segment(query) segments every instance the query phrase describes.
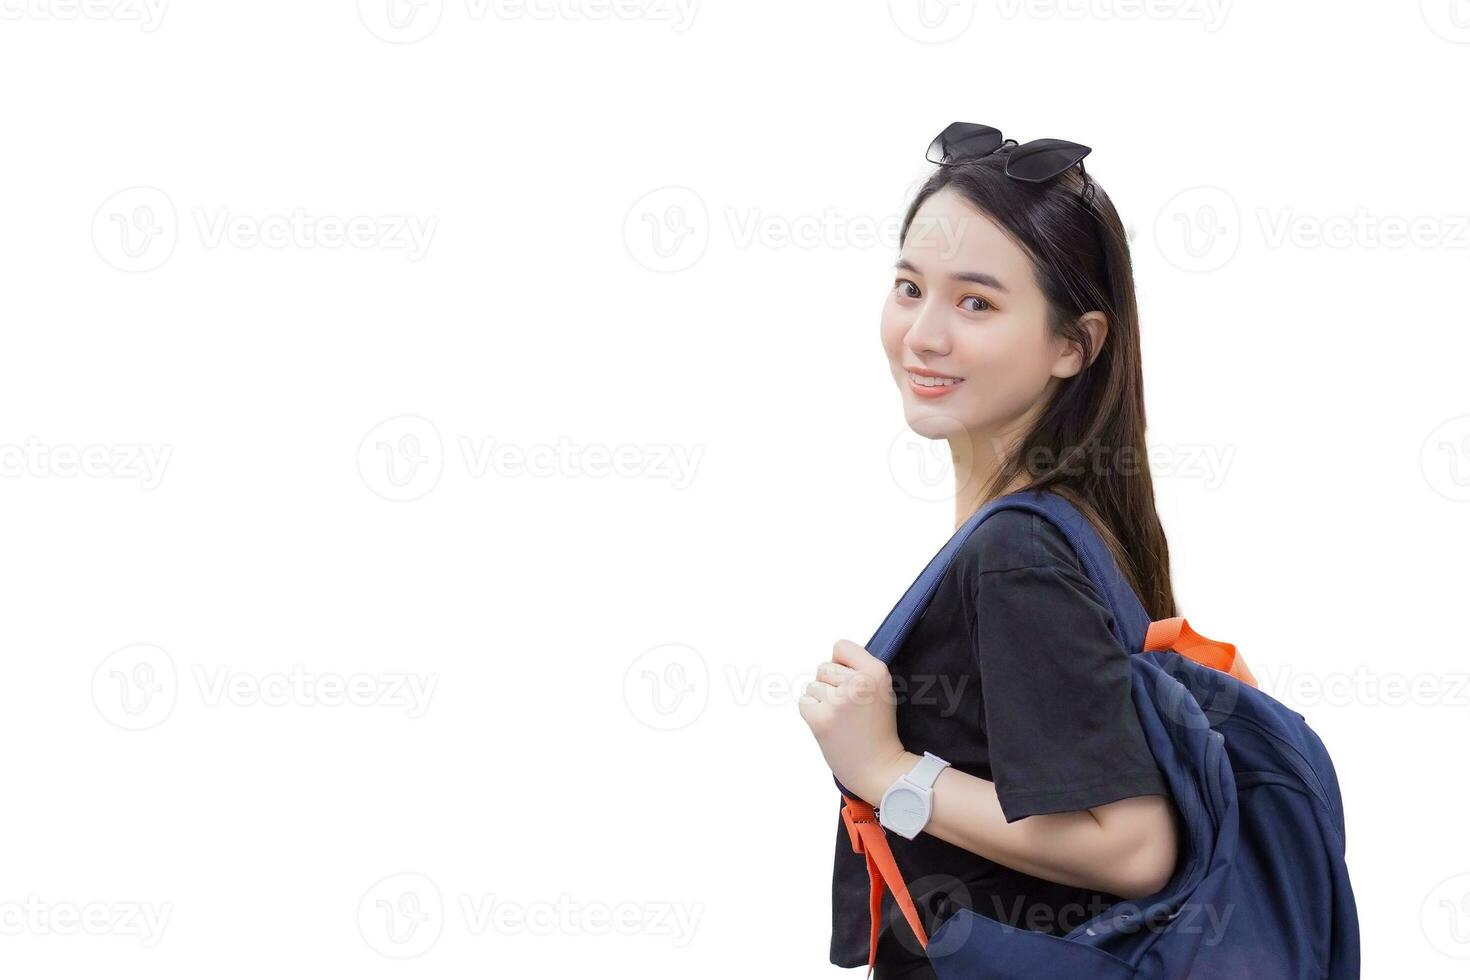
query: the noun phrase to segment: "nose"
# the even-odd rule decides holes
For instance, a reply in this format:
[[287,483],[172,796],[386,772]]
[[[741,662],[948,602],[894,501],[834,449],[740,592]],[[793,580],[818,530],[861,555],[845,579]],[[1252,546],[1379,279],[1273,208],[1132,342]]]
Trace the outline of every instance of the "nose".
[[947,326],[944,321],[944,310],[935,308],[933,304],[926,300],[919,309],[904,338],[905,345],[916,354],[931,354],[937,356],[947,355],[950,350],[950,340]]

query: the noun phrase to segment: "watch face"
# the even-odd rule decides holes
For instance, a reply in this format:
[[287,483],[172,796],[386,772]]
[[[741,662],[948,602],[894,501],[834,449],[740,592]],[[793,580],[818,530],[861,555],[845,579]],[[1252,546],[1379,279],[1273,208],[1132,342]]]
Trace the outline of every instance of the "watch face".
[[907,788],[900,787],[891,791],[881,802],[881,813],[882,821],[891,827],[908,831],[917,831],[926,823],[928,814],[924,799],[920,794]]

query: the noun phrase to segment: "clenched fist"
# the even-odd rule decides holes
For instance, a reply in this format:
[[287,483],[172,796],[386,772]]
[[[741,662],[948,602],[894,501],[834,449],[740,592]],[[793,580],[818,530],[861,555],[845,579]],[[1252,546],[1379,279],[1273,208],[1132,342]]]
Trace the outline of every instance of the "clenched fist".
[[815,737],[831,771],[842,784],[874,805],[899,770],[906,753],[896,731],[896,702],[887,665],[856,643],[841,639],[834,644],[832,659],[818,666],[815,680],[808,684],[798,701],[800,713]]

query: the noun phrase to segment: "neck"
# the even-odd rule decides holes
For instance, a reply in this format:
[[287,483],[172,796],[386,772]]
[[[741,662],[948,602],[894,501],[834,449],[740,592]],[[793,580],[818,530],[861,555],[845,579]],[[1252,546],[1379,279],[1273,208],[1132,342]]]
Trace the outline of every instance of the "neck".
[[982,506],[989,500],[1025,486],[1024,475],[1012,480],[994,493],[989,492],[1002,467],[1015,438],[969,430],[948,439],[952,456],[955,481],[955,524],[956,530]]

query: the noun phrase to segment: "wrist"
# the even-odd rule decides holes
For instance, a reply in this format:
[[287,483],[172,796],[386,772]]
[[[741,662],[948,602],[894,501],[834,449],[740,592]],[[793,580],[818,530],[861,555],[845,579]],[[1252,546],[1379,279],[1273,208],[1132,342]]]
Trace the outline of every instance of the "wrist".
[[889,787],[902,776],[909,772],[923,757],[905,750],[900,746],[898,750],[875,762],[859,779],[860,784],[852,787],[864,800],[876,808]]

